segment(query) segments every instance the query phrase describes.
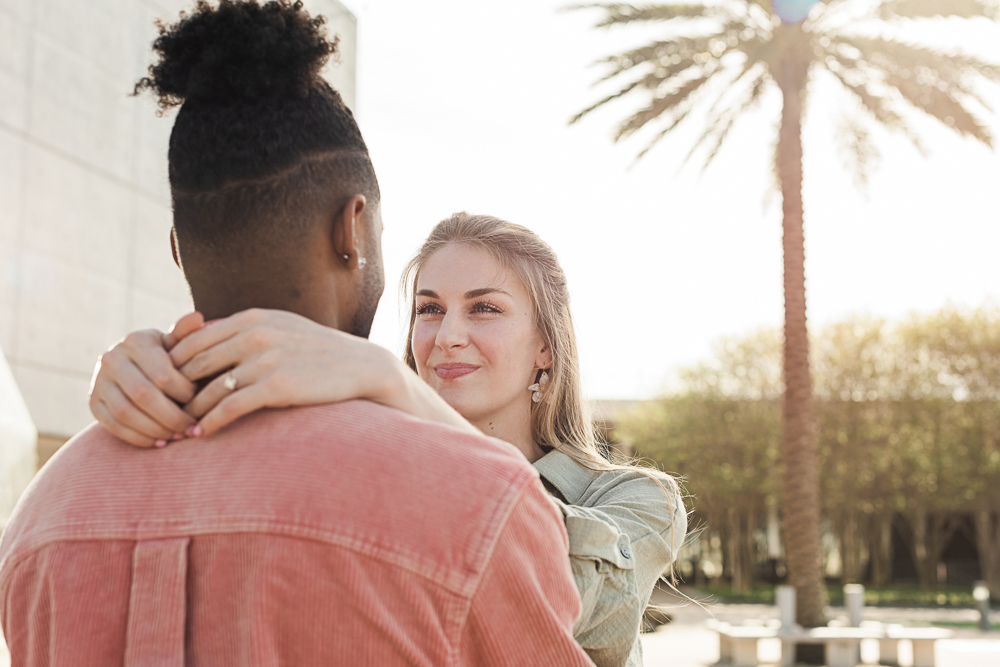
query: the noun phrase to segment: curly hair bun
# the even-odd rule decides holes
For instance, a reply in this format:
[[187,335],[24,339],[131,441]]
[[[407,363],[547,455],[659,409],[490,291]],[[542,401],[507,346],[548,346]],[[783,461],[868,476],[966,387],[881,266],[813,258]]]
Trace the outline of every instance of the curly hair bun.
[[152,46],[161,59],[149,68],[150,76],[141,80],[136,87],[136,93],[149,88],[158,96],[160,107],[167,108],[192,100],[220,103],[241,102],[289,96],[305,97],[320,78],[319,73],[331,55],[337,52],[337,39],[327,39],[323,17],[310,17],[301,1],[271,0],[261,5],[255,0],[220,0],[218,7],[213,7],[205,0],[198,0],[194,12],[181,15],[180,22],[167,26],[158,23],[160,34]]

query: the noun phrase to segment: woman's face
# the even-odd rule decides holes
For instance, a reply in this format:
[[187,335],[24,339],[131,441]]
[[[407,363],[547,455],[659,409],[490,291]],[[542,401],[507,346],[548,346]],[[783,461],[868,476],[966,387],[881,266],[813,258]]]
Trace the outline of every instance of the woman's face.
[[417,314],[412,337],[412,350],[420,377],[431,386],[464,417],[487,433],[494,420],[527,419],[530,414],[531,392],[526,388],[535,381],[536,368],[550,367],[551,358],[533,322],[533,307],[528,292],[517,275],[505,269],[485,250],[453,241],[433,254],[419,270],[415,293]]

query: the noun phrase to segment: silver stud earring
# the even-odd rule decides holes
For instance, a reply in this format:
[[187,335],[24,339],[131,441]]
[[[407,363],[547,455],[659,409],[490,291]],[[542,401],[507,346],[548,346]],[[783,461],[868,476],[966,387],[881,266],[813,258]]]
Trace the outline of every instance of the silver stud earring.
[[[358,257],[358,269],[364,269],[367,263],[366,258],[362,257]],[[349,262],[350,258],[350,254],[343,254],[343,258],[345,262]]]
[[536,403],[540,402],[543,399],[549,379],[548,373],[546,371],[542,371],[541,375],[538,382],[529,386],[528,390],[532,392],[532,401]]

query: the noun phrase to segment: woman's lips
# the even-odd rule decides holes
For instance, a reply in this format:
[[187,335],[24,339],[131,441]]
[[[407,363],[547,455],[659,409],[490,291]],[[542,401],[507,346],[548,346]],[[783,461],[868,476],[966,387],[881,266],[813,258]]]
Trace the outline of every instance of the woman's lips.
[[436,366],[434,370],[438,377],[445,380],[457,379],[478,370],[479,366],[457,363],[450,363]]

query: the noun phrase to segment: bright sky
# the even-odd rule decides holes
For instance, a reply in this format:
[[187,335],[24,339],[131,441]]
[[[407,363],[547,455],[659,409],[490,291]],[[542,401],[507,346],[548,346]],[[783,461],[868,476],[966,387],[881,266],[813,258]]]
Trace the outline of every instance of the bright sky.
[[[707,357],[715,339],[781,323],[783,310],[779,197],[770,197],[772,141],[781,99],[771,95],[758,111],[739,122],[715,163],[702,174],[698,161],[679,168],[700,127],[700,118],[675,132],[634,167],[634,157],[645,144],[641,138],[613,145],[611,131],[639,102],[624,101],[569,128],[566,121],[607,89],[590,87],[601,71],[588,65],[600,57],[643,42],[651,30],[594,30],[596,12],[558,12],[566,0],[343,0],[358,17],[358,114],[382,187],[387,286],[371,338],[397,352],[402,345],[402,323],[395,290],[401,268],[436,222],[459,210],[496,215],[532,228],[554,247],[569,278],[586,394],[592,398],[650,398],[658,393],[676,369]],[[903,137],[874,133],[883,159],[865,195],[857,190],[833,139],[843,111],[856,109],[834,86],[818,85],[813,91],[804,135],[808,307],[812,323],[824,323],[858,311],[890,318],[951,304],[977,306],[1000,297],[1000,155],[919,116],[912,120],[930,153],[926,161]],[[955,23],[935,29],[935,40],[959,39],[967,47],[1000,63],[1000,27]],[[987,95],[1000,110],[1000,90],[990,88]],[[994,134],[1000,138],[1000,120],[993,116]]]

